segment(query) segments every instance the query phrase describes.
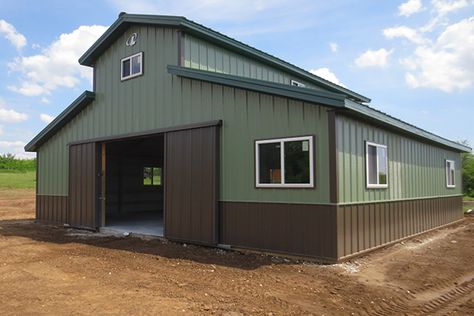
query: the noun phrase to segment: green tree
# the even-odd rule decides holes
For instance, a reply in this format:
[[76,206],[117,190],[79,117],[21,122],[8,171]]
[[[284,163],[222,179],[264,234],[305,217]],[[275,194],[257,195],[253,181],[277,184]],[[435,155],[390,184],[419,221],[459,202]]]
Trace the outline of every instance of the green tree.
[[[471,153],[462,153],[462,176],[463,192],[465,196],[474,197],[474,155]],[[469,146],[467,141],[460,142],[464,145]]]

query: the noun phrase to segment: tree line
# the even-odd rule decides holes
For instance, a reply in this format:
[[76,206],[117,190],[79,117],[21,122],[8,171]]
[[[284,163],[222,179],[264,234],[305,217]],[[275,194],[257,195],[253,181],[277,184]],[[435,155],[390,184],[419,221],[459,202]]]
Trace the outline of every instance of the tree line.
[[36,167],[36,158],[32,159],[20,159],[16,158],[13,154],[8,153],[6,154],[0,155],[0,172],[20,172],[35,171]]

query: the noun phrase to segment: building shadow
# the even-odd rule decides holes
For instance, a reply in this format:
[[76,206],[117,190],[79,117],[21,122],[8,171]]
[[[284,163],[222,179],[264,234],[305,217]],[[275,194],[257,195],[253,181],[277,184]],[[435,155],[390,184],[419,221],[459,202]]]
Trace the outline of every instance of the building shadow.
[[130,236],[113,236],[90,231],[36,222],[30,218],[28,219],[20,219],[4,220],[0,221],[0,236],[5,237],[22,237],[37,241],[58,244],[78,243],[98,247],[116,250],[126,251],[138,254],[145,254],[170,259],[194,261],[203,264],[222,266],[246,270],[253,270],[265,266],[279,264],[296,264],[298,260],[256,253],[231,250],[226,250],[203,246],[193,245],[170,241],[163,238],[145,238]]

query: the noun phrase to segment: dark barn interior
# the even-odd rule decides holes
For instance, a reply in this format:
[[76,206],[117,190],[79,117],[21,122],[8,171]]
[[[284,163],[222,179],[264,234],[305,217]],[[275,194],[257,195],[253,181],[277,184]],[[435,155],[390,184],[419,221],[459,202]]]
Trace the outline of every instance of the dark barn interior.
[[106,202],[105,227],[122,232],[129,232],[163,236],[163,220],[164,198],[163,184],[164,146],[164,135],[156,135],[158,136],[106,143]]

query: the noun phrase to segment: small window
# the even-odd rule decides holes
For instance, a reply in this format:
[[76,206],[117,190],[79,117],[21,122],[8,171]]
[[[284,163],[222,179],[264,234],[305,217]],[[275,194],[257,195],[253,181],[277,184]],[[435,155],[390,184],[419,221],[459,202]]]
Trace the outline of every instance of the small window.
[[293,80],[291,80],[290,83],[292,86],[302,87],[306,87],[306,85],[297,81]]
[[143,185],[148,186],[158,186],[162,185],[162,169],[157,167],[144,167],[143,170]]
[[313,179],[313,136],[299,137],[256,141],[256,187],[313,187],[314,180]]
[[121,80],[124,80],[139,76],[143,74],[143,52],[141,52],[136,54],[122,59],[121,62]]
[[387,150],[387,146],[368,142],[366,142],[366,174],[367,188],[388,188],[388,167]]
[[455,188],[455,162],[451,160],[446,160],[446,186],[449,188]]

